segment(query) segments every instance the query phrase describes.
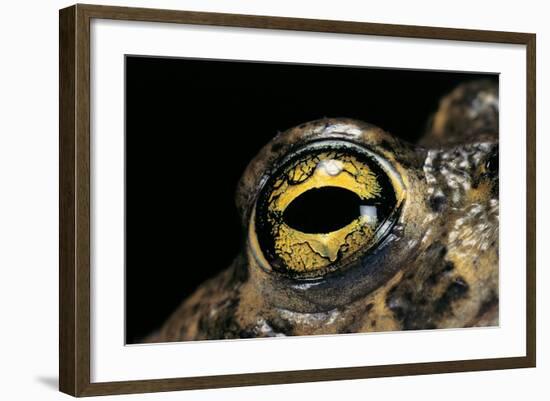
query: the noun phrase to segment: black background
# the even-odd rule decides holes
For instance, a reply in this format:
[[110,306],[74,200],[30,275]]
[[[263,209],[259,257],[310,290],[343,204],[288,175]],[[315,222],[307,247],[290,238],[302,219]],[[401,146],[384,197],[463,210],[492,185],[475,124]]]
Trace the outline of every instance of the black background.
[[206,279],[228,266],[238,251],[242,240],[242,233],[233,199],[235,185],[250,159],[278,132],[307,121],[325,117],[352,117],[372,123],[406,140],[414,142],[421,136],[428,118],[437,108],[439,99],[461,82],[487,77],[488,75],[400,70],[393,70],[289,64],[277,64],[126,56],[126,339],[128,343],[137,342],[160,326],[181,301]]

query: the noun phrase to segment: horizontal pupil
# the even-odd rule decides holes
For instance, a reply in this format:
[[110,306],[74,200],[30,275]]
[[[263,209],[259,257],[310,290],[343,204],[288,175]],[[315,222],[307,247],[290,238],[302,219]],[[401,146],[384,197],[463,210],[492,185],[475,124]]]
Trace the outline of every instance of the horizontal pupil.
[[293,200],[283,212],[283,221],[290,227],[304,233],[316,233],[320,234],[333,232],[344,227],[356,219],[361,215],[361,206],[366,204],[358,195],[351,191],[338,187],[324,187],[311,189],[303,193]]

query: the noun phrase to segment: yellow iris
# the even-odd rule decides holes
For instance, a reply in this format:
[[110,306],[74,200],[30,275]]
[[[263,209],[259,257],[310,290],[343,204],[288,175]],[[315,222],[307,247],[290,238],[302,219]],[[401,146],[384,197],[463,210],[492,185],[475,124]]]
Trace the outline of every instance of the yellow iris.
[[[292,227],[281,217],[292,202],[308,191],[327,187],[340,188],[354,193],[366,204],[380,197],[382,190],[379,177],[369,166],[354,155],[333,151],[327,151],[322,153],[307,156],[288,166],[273,183],[272,190],[267,199],[267,220],[271,229],[271,236],[273,240],[273,251],[276,257],[283,261],[289,271],[298,273],[311,272],[325,267],[333,263],[339,258],[347,257],[371,242],[378,224],[376,210],[374,206],[365,206],[357,211],[357,217],[347,225],[327,233],[309,233],[300,231]],[[330,213],[331,207],[338,209],[337,205],[326,205],[326,210]]]

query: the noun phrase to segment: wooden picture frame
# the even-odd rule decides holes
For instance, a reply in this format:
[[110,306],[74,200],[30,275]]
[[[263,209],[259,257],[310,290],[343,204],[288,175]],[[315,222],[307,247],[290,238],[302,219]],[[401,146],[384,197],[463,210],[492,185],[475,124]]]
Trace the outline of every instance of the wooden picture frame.
[[[536,362],[536,310],[535,248],[536,244],[535,207],[536,192],[535,185],[535,73],[536,63],[535,58],[536,38],[534,34],[337,21],[147,9],[88,5],[80,4],[60,10],[59,22],[60,30],[60,195],[60,290],[59,387],[62,392],[75,396],[86,396],[273,384],[355,379],[410,375],[534,367]],[[243,374],[92,383],[90,379],[90,343],[90,139],[90,20],[103,19],[250,28],[416,38],[517,44],[526,46],[527,98],[527,160],[526,295],[526,357],[513,357],[358,367],[353,367]]]

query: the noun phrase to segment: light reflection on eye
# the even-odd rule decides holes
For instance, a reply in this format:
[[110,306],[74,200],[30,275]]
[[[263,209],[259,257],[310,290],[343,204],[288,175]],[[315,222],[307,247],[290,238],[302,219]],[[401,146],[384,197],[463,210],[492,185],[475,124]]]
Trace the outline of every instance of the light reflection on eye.
[[368,220],[372,222],[372,224],[376,224],[378,220],[377,217],[377,209],[375,206],[365,205],[361,205],[360,208],[360,215],[365,217]]

